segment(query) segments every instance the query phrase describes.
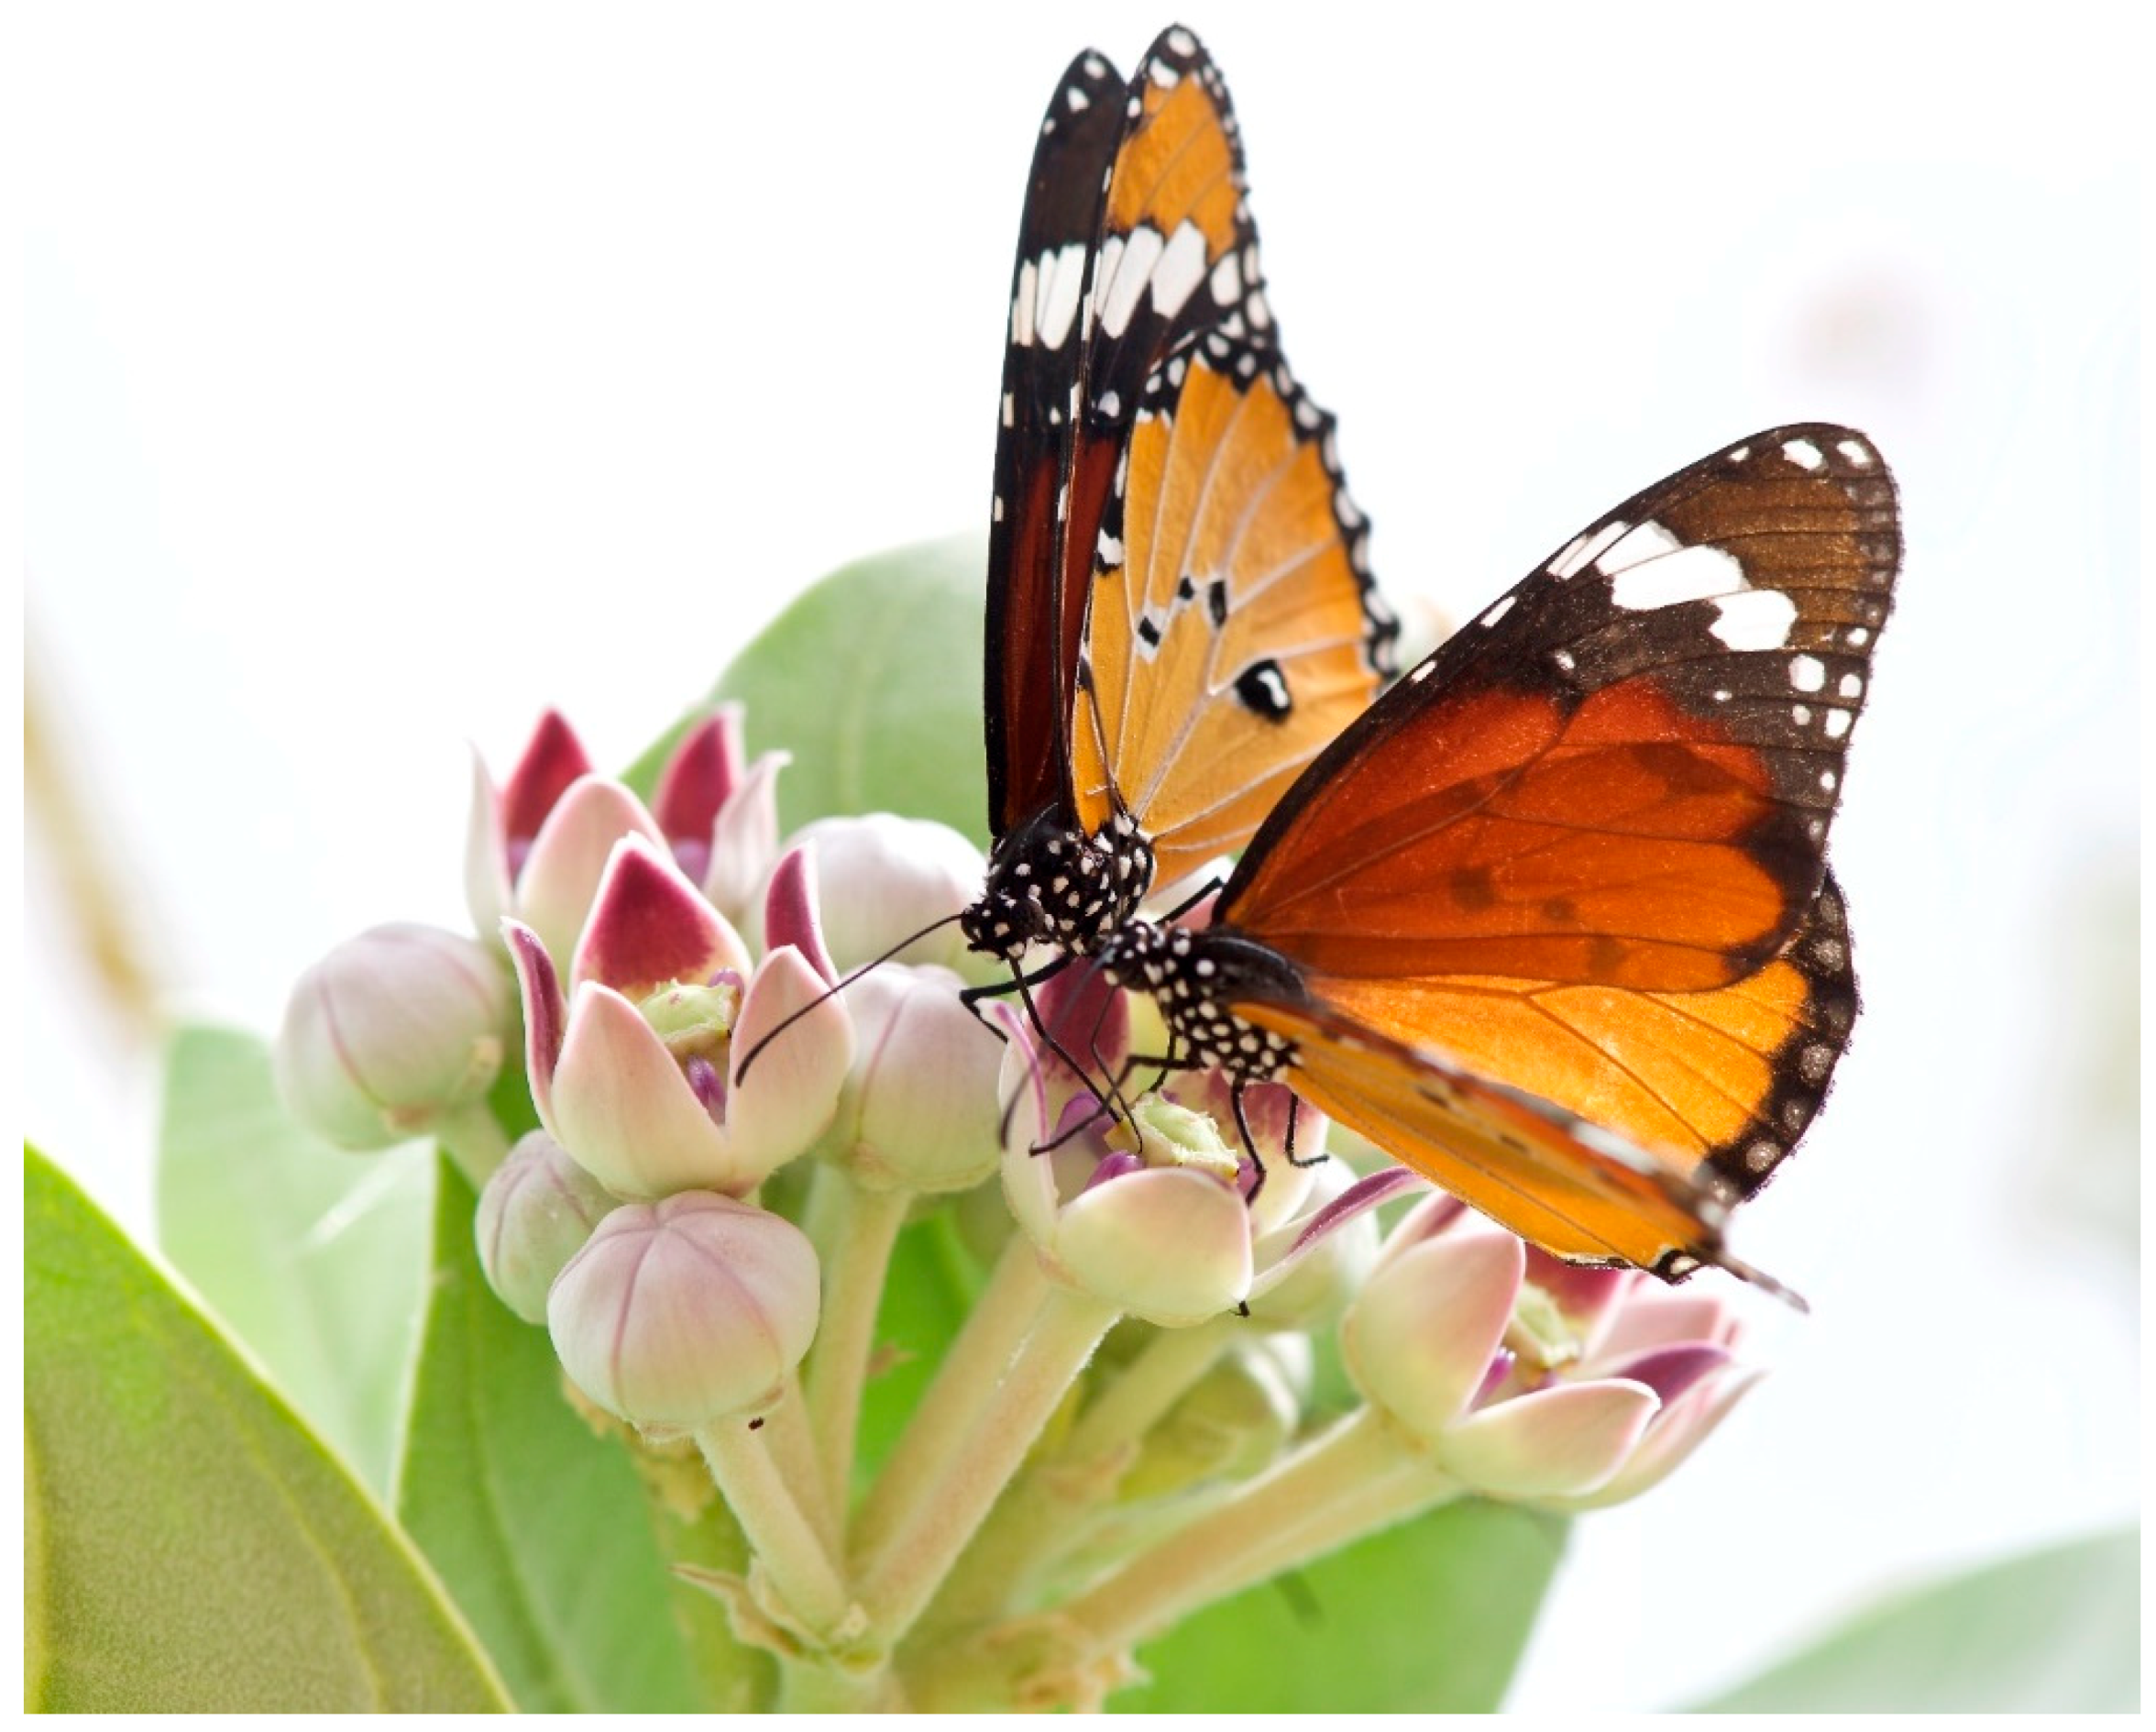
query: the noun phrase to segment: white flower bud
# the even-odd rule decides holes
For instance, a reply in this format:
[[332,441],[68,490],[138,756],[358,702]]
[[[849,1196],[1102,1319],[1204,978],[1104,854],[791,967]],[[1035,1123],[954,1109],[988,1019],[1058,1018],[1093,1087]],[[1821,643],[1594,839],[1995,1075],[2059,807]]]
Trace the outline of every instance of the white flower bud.
[[332,1142],[356,1150],[378,1149],[427,1133],[440,1120],[478,1100],[496,1079],[513,1023],[513,992],[495,956],[472,939],[428,925],[397,923],[377,926],[339,945],[308,969],[295,984],[273,1054],[278,1091],[293,1116]]
[[[788,838],[789,849],[811,844],[818,866],[822,932],[830,954],[842,971],[872,960],[909,934],[961,911],[980,893],[984,872],[983,856],[966,838],[941,823],[880,813],[816,820]],[[963,934],[954,921],[898,953],[896,961],[958,966],[967,949]]]
[[864,976],[849,987],[849,1007],[856,1031],[855,1060],[826,1145],[866,1186],[940,1193],[970,1188],[995,1172],[1001,1154],[996,1087],[1003,1044],[960,1003],[961,978],[943,967],[890,965]]
[[482,1190],[474,1224],[481,1266],[492,1289],[517,1316],[530,1323],[545,1322],[547,1293],[554,1278],[618,1202],[544,1131],[534,1131],[522,1138]]
[[556,1277],[547,1299],[547,1319],[556,1350],[570,1379],[597,1405],[640,1428],[664,1433],[691,1430],[730,1415],[759,1412],[774,1404],[814,1337],[820,1310],[820,1268],[807,1236],[780,1217],[713,1193],[690,1191],[651,1204],[626,1204],[607,1217]]

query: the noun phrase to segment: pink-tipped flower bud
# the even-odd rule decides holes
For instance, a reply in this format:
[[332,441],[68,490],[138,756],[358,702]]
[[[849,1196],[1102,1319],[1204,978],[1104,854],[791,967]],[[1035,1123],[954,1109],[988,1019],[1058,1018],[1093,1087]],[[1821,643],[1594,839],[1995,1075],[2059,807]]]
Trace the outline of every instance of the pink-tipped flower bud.
[[1634,1272],[1595,1276],[1529,1252],[1515,1237],[1436,1197],[1401,1222],[1342,1324],[1343,1354],[1353,1380],[1450,1480],[1485,1495],[1568,1509],[1622,1500],[1658,1481],[1712,1429],[1751,1380],[1727,1351],[1733,1332],[1716,1305],[1678,1295],[1671,1307],[1656,1281]]
[[687,1432],[731,1415],[759,1412],[775,1404],[817,1331],[820,1304],[819,1263],[807,1237],[783,1218],[714,1193],[681,1192],[654,1204],[626,1204],[607,1217],[556,1278],[546,1304],[547,1321],[557,1354],[571,1380],[598,1406],[651,1433]]
[[492,1289],[516,1315],[530,1324],[545,1322],[547,1292],[556,1276],[618,1202],[543,1129],[522,1138],[481,1192],[474,1230],[482,1268]]
[[295,984],[274,1050],[274,1071],[280,1093],[293,1116],[332,1142],[356,1150],[380,1149],[425,1133],[481,1098],[497,1077],[514,1022],[512,988],[495,957],[471,938],[412,922],[379,925],[339,945],[308,969]]

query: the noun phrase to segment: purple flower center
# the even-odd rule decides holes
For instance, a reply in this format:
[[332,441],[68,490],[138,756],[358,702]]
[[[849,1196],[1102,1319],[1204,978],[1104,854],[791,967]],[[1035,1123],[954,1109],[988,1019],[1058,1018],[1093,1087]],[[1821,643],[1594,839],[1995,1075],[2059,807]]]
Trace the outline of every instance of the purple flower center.
[[724,1076],[710,1060],[701,1056],[692,1056],[684,1063],[684,1074],[692,1090],[715,1124],[724,1125],[728,1089]]

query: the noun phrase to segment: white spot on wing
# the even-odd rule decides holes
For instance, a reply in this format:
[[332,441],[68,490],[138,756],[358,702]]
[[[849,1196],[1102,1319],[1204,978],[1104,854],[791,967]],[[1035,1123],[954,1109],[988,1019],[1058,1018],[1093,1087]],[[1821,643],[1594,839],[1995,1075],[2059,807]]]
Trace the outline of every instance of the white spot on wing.
[[1098,324],[1110,336],[1119,337],[1125,330],[1164,249],[1163,238],[1150,226],[1141,226],[1132,230],[1127,239],[1116,236],[1104,243],[1101,253],[1097,291]]
[[1792,687],[1799,691],[1817,692],[1823,689],[1826,676],[1824,666],[1816,657],[1807,655],[1800,655],[1792,658],[1789,667],[1789,677]]
[[1213,270],[1210,280],[1210,291],[1216,304],[1225,307],[1232,305],[1241,293],[1242,281],[1238,256],[1231,251],[1224,256]]
[[1738,651],[1766,651],[1784,647],[1798,613],[1797,606],[1787,595],[1776,590],[1750,590],[1717,599],[1718,617],[1709,631],[1730,648]]
[[1747,588],[1741,561],[1722,549],[1700,544],[1653,558],[1617,572],[1612,584],[1612,599],[1618,606],[1637,612],[1707,598],[1731,597]]
[[1674,535],[1657,523],[1647,521],[1630,530],[1612,545],[1595,562],[1596,568],[1603,576],[1613,576],[1628,568],[1679,551],[1685,545]]
[[1060,348],[1071,333],[1076,318],[1083,288],[1086,248],[1082,243],[1072,243],[1053,254],[1043,253],[1040,268],[1040,303],[1034,319],[1042,344],[1049,348]]
[[1624,534],[1628,526],[1621,521],[1612,520],[1592,535],[1577,537],[1546,568],[1551,576],[1568,579]]
[[1030,259],[1021,264],[1013,303],[1011,339],[1015,347],[1031,348],[1035,341],[1034,314],[1038,292],[1038,268]]
[[1839,695],[1845,699],[1854,700],[1862,694],[1864,684],[1862,677],[1853,672],[1843,675],[1838,685]]
[[1869,447],[1860,441],[1852,438],[1840,441],[1836,448],[1854,467],[1869,469],[1875,460],[1874,456]]
[[1816,470],[1824,466],[1825,458],[1816,445],[1806,439],[1796,439],[1786,442],[1782,447],[1782,454],[1788,460],[1808,470]]
[[1850,732],[1853,719],[1850,712],[1835,709],[1828,712],[1824,724],[1824,730],[1829,739],[1841,740]]
[[1152,296],[1156,310],[1171,320],[1178,313],[1206,273],[1204,236],[1194,223],[1180,224],[1152,272]]
[[1515,595],[1507,594],[1481,616],[1480,623],[1486,628],[1495,626],[1513,607],[1517,599]]

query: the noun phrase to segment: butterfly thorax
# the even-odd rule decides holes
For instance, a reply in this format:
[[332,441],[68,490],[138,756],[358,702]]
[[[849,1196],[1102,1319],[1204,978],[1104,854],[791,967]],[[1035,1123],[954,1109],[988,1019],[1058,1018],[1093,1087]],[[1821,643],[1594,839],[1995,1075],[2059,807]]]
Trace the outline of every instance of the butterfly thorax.
[[1178,1061],[1220,1069],[1241,1080],[1259,1081],[1276,1076],[1294,1054],[1294,1043],[1238,1018],[1231,1008],[1236,1002],[1305,1002],[1309,992],[1293,965],[1266,945],[1227,929],[1193,929],[1133,921],[1114,933],[1099,949],[1100,965],[1118,986],[1149,993],[1155,998],[1175,1041]]
[[1045,810],[999,839],[990,855],[983,896],[963,913],[961,923],[972,948],[1014,964],[1029,945],[1041,943],[1083,954],[1094,954],[1108,936],[1131,921],[1151,885],[1155,862],[1150,845],[1128,817],[1118,812],[1097,836],[1071,826],[1054,810]]

